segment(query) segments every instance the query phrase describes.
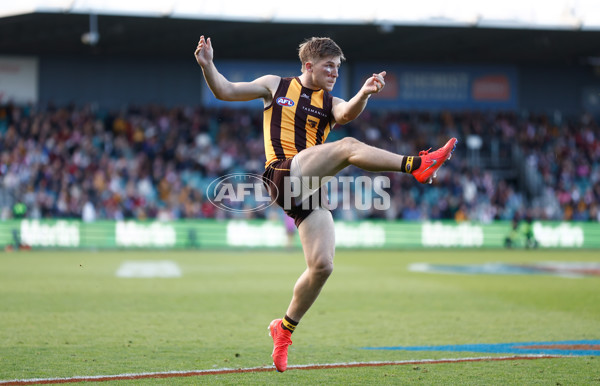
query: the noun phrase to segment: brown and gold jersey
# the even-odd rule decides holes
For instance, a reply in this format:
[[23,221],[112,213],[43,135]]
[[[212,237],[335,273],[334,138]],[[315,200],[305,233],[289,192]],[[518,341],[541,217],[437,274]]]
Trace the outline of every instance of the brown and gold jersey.
[[275,94],[271,105],[264,110],[263,130],[266,159],[266,166],[275,161],[291,158],[299,152],[309,147],[323,143],[326,139],[333,121],[332,106],[332,96],[324,90],[313,90],[303,87],[298,77],[282,78]]

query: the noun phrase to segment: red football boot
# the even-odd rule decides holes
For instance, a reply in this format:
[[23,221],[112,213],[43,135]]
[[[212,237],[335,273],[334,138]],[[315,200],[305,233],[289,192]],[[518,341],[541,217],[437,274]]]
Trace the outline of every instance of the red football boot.
[[443,147],[429,154],[429,150],[422,151],[418,154],[421,158],[421,164],[419,168],[411,173],[420,183],[432,183],[434,178],[436,177],[437,171],[445,162],[445,161],[450,159],[456,146],[457,138],[451,138]]
[[274,319],[269,326],[269,334],[273,339],[274,347],[272,355],[274,364],[278,372],[283,372],[287,369],[288,346],[292,344],[291,336],[291,332],[282,327],[282,319]]

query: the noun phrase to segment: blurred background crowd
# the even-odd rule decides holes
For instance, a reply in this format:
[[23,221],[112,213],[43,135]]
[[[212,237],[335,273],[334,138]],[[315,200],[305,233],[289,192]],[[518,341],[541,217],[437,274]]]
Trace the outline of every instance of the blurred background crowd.
[[[169,108],[157,105],[131,106],[121,111],[99,112],[91,106],[69,106],[24,107],[7,104],[0,106],[0,214],[2,219],[17,217],[38,218],[75,218],[91,221],[102,219],[155,219],[265,217],[267,212],[232,213],[217,209],[206,199],[206,188],[216,178],[231,173],[263,173],[264,167],[261,110],[194,107]],[[557,112],[553,116],[497,112],[425,113],[368,110],[351,124],[335,127],[327,141],[351,136],[375,146],[405,155],[417,155],[420,150],[439,147],[454,135],[459,141],[456,151],[432,185],[422,185],[406,174],[389,173],[391,205],[389,210],[334,209],[334,217],[349,220],[371,218],[415,220],[436,219],[489,222],[498,219],[509,220],[519,217],[553,220],[600,221],[600,129],[592,116],[566,117]],[[365,175],[363,171],[350,166],[342,174],[354,176]]]

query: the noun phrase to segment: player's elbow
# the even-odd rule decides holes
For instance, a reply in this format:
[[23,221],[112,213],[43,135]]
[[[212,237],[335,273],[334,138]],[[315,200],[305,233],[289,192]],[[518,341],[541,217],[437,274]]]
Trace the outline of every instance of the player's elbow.
[[230,85],[226,84],[219,84],[212,87],[211,86],[211,90],[213,94],[218,100],[227,101],[231,101],[235,100],[233,96],[234,95],[233,90],[233,89]]
[[357,111],[354,109],[347,108],[342,110],[338,111],[338,114],[335,114],[335,122],[340,125],[343,125],[348,123],[352,121],[357,118],[361,111]]
[[213,89],[211,90],[216,99],[223,101],[230,101],[232,100],[228,93],[220,89]]
[[230,102],[228,101],[233,101],[233,99],[225,94],[215,94],[215,96],[218,100],[225,101]]
[[335,123],[339,125],[344,125],[350,122],[355,118],[350,115],[351,114],[346,113],[345,114],[341,114],[341,115],[335,118]]

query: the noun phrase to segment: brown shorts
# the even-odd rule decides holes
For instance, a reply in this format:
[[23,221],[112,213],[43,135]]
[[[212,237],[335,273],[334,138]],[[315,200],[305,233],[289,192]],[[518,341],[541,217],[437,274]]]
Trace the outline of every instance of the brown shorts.
[[[319,206],[324,209],[328,208],[327,189],[325,185],[320,187],[310,198],[306,199],[304,203],[299,205],[294,205],[294,199],[292,198],[286,201],[285,197],[291,197],[291,192],[286,190],[285,178],[290,176],[292,158],[288,159],[275,161],[268,165],[263,174],[263,183],[267,188],[273,200],[294,220],[296,227],[315,210],[315,207]],[[312,197],[317,194],[319,197]],[[289,191],[289,182],[287,188]]]

